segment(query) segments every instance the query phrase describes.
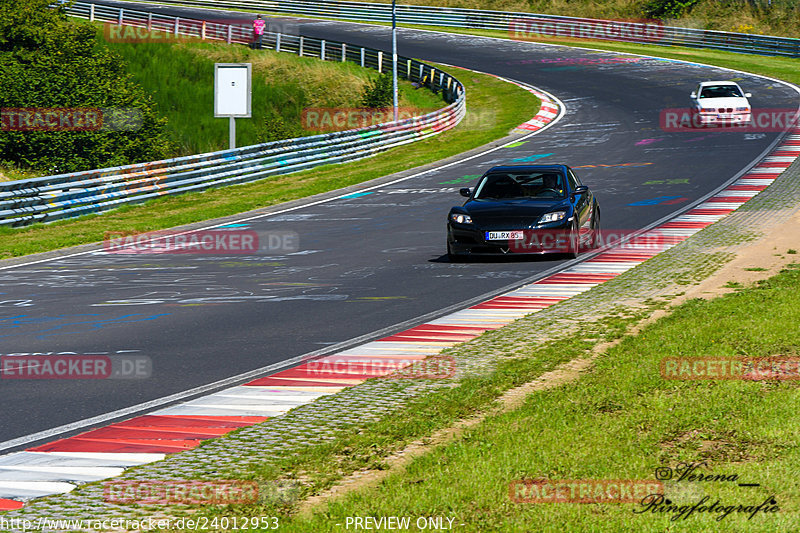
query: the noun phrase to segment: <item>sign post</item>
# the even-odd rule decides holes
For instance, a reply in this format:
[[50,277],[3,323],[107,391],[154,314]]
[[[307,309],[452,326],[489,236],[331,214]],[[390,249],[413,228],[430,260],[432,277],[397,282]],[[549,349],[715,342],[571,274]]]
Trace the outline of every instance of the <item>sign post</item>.
[[236,146],[235,117],[251,118],[252,72],[252,65],[248,63],[215,63],[214,117],[229,117],[229,148],[233,150]]

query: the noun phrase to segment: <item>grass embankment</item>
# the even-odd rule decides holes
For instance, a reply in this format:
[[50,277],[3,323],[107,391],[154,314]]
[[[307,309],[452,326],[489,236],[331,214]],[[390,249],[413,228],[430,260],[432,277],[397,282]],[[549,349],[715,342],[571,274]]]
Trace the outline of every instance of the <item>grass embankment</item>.
[[127,206],[109,213],[17,229],[0,228],[0,258],[7,258],[83,244],[102,241],[106,231],[151,231],[228,215],[304,197],[358,183],[455,155],[505,136],[514,127],[536,114],[541,103],[533,95],[515,86],[488,76],[453,69],[453,73],[465,85],[469,104],[467,118],[453,130],[423,141],[396,148],[367,159],[343,165],[330,165],[303,172],[272,177],[261,181],[206,192],[159,199],[139,206]]
[[[474,9],[537,13],[593,18],[639,20],[655,16],[646,14],[664,13],[655,17],[665,19],[664,24],[695,28],[796,37],[800,29],[800,7],[794,0],[749,1],[739,0],[701,0],[684,11],[682,15],[676,18],[669,12],[647,10],[646,5],[690,5],[688,1],[640,0],[608,0],[600,2],[589,0],[405,0],[403,4],[430,5]],[[369,2],[389,3],[387,0],[365,0]]]
[[[123,57],[136,82],[152,95],[160,114],[168,118],[168,129],[178,149],[177,155],[186,155],[228,149],[228,119],[213,117],[213,87],[214,63],[252,63],[253,72],[252,119],[237,119],[237,146],[253,145],[271,140],[269,129],[275,130],[274,123],[289,136],[313,135],[320,132],[302,129],[301,112],[308,107],[359,108],[362,94],[368,83],[377,76],[377,72],[350,63],[332,62],[266,50],[256,51],[243,46],[187,40],[183,42],[156,41],[150,42],[108,42],[100,31],[99,36],[105,45]],[[428,109],[444,107],[441,97],[425,90],[415,90],[409,82],[400,80],[400,105]],[[272,129],[265,126],[267,119],[273,123]]]
[[[348,517],[412,517],[429,516],[454,518],[454,528],[463,531],[615,531],[647,532],[676,531],[798,531],[800,490],[796,481],[800,473],[800,398],[797,381],[667,380],[660,373],[661,360],[668,357],[735,357],[800,356],[800,305],[794,295],[800,290],[800,265],[794,264],[778,275],[755,286],[712,300],[692,300],[606,351],[579,381],[530,394],[522,407],[501,415],[491,416],[453,441],[413,461],[402,473],[393,474],[377,487],[352,493],[319,509],[314,517],[282,520],[282,531],[337,531]],[[509,484],[518,479],[581,480],[655,480],[657,468],[671,468],[675,476],[681,463],[698,463],[697,475],[725,475],[728,481],[679,481],[665,486],[676,506],[692,506],[707,495],[706,505],[734,506],[732,511],[695,511],[686,518],[676,512],[656,512],[638,503],[516,503],[510,500]],[[564,357],[589,356],[596,332],[584,331],[574,337],[549,344],[522,360],[508,362],[497,376],[505,376],[507,386],[517,370],[523,376],[538,366]],[[772,497],[780,512],[754,514],[736,511],[736,506],[757,506]],[[417,421],[431,418],[425,411],[413,410],[400,427],[411,428]],[[378,432],[358,436],[380,447],[388,440]],[[463,409],[463,402],[457,402],[452,410]],[[461,394],[453,391],[446,393],[455,398]],[[438,410],[446,409],[443,397]]]

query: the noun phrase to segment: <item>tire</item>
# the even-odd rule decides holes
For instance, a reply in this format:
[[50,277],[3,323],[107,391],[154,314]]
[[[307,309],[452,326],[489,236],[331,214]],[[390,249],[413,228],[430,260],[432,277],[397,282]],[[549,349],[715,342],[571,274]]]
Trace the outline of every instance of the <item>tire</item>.
[[594,223],[590,245],[590,249],[596,249],[600,247],[603,243],[603,239],[601,233],[601,221],[599,208],[595,208]]
[[580,253],[580,237],[579,228],[576,221],[574,221],[571,228],[569,238],[569,247],[567,253],[565,254],[567,258],[574,259],[578,257]]
[[451,244],[448,240],[447,245],[447,255],[448,261],[452,263],[456,263],[462,261],[462,256],[455,254],[452,250]]

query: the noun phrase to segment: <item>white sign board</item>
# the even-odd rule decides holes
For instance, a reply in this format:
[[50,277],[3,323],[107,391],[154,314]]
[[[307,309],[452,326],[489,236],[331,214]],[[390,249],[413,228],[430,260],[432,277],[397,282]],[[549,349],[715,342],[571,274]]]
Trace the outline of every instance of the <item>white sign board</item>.
[[215,80],[214,117],[251,117],[251,103],[252,71],[250,63],[216,63],[215,68]]

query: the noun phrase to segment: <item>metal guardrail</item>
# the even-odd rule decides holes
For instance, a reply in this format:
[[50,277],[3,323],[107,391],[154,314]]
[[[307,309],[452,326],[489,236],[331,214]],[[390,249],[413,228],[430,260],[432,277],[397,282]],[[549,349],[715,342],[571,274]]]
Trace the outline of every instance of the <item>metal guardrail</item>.
[[[727,50],[733,52],[800,57],[800,39],[698,29],[663,25],[660,21],[619,21],[581,18],[554,15],[413,5],[397,5],[397,19],[399,23],[420,25],[507,31],[511,37],[523,40],[551,36],[572,37]],[[391,22],[391,4],[326,0],[313,1],[293,0],[155,0],[159,3],[244,10],[303,15],[345,20]]]
[[[436,92],[441,91],[448,106],[425,115],[351,130],[271,142],[242,148],[152,162],[0,183],[0,226],[16,227],[101,212],[127,204],[140,203],[160,196],[178,194],[262,179],[269,176],[302,170],[325,164],[338,163],[367,157],[387,149],[429,137],[456,126],[467,112],[464,87],[455,77],[413,59],[398,57],[398,75],[411,81],[420,82]],[[244,26],[165,16],[154,13],[76,2],[68,11],[69,15],[127,26],[138,26],[190,37],[224,40],[230,43],[250,43],[253,32]],[[313,39],[304,36],[266,32],[262,46],[307,57],[311,56],[330,61],[349,61],[384,72],[391,69],[391,58],[384,58],[384,52],[338,42]]]

